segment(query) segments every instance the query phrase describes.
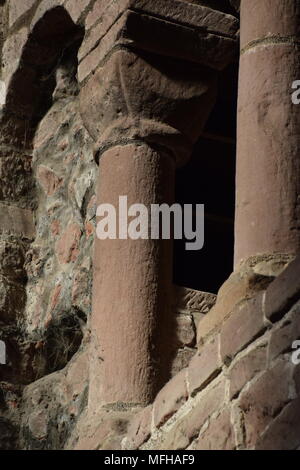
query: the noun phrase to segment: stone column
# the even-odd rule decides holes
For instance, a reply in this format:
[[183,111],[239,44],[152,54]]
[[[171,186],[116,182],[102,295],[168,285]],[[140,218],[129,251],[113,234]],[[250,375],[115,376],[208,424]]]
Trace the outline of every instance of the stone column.
[[237,200],[235,262],[237,266],[240,261],[253,255],[278,253],[285,254],[294,254],[300,250],[300,124],[300,108],[292,104],[292,82],[300,78],[300,49],[299,42],[300,20],[300,3],[295,0],[241,0],[241,49],[238,118],[237,183]]
[[[215,12],[215,20],[229,33],[226,39],[214,33],[198,33],[202,20],[206,19],[205,31],[212,20],[211,11],[201,7],[180,2],[136,2],[131,4],[143,10],[142,14],[128,9],[128,2],[124,2],[124,11],[117,23],[112,20],[116,12],[111,12],[112,27],[99,46],[84,57],[86,43],[82,45],[79,77],[82,83],[81,98],[81,112],[85,125],[96,142],[96,156],[99,161],[98,204],[108,203],[118,208],[120,196],[128,196],[128,205],[138,203],[150,208],[151,204],[174,203],[175,168],[187,160],[215,101],[217,70],[224,67],[234,54],[237,26],[235,18]],[[170,299],[172,288],[172,240],[102,240],[95,240],[93,303],[89,409],[93,411],[102,404],[148,404],[168,378],[170,336],[173,332]],[[200,25],[181,26],[181,22],[199,18]],[[223,53],[215,49],[216,43],[223,48]],[[186,55],[189,61],[181,61]],[[170,12],[177,13],[173,19]]]

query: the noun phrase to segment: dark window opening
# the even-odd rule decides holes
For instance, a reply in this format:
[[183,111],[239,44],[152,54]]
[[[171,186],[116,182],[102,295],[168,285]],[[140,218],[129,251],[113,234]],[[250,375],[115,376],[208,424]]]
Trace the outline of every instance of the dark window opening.
[[220,75],[218,99],[201,137],[196,145],[190,162],[183,168],[177,171],[176,182],[176,202],[182,204],[205,204],[205,241],[203,249],[199,251],[186,251],[185,246],[185,240],[175,241],[174,252],[174,282],[179,285],[215,294],[233,270],[234,238],[235,186],[236,142],[236,124],[238,73],[238,64],[233,64]]

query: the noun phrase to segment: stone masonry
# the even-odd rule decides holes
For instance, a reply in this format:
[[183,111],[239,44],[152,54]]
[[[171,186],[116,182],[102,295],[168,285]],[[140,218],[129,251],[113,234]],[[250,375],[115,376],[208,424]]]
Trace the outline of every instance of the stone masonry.
[[[292,104],[290,90],[299,70],[299,1],[293,0],[1,0],[0,5],[0,79],[5,87],[5,102],[0,109],[0,338],[7,346],[7,363],[0,366],[0,449],[175,450],[235,450],[300,449],[300,368],[292,361],[293,342],[300,339],[300,195],[299,132],[297,107]],[[216,295],[173,284],[173,240],[98,240],[95,234],[97,204],[116,204],[120,195],[127,195],[129,204],[174,204],[176,169],[186,164],[216,102],[221,72],[237,60],[240,43],[235,240],[235,270]]]

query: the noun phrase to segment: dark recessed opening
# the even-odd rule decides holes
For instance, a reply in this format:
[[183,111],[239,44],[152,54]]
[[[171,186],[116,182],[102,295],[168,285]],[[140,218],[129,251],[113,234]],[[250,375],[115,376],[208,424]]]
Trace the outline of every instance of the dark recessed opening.
[[199,251],[185,251],[185,241],[175,241],[174,254],[174,283],[206,292],[216,293],[220,287],[229,276],[233,269],[234,234],[235,189],[236,141],[236,125],[238,64],[233,64],[220,75],[218,99],[203,133],[196,145],[190,162],[183,168],[177,171],[176,182],[176,202],[182,204],[205,204],[205,241],[204,248]]

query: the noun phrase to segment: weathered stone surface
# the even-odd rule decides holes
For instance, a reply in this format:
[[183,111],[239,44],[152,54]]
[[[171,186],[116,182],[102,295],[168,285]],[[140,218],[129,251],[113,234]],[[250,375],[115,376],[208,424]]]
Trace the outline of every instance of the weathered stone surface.
[[215,304],[216,300],[216,295],[208,293],[182,287],[174,286],[174,305],[177,311],[184,313],[187,312],[196,312],[202,314],[207,314]]
[[7,87],[10,80],[17,68],[20,60],[20,52],[24,46],[26,42],[28,35],[28,31],[27,27],[24,27],[16,33],[8,38],[5,42],[3,46],[2,53],[2,78],[5,82]]
[[153,407],[154,406],[150,405],[145,408],[140,412],[136,414],[130,422],[128,427],[128,431],[126,436],[125,449],[137,449],[149,438],[151,434],[152,422],[152,417]]
[[56,244],[56,250],[59,261],[62,264],[67,264],[71,262],[75,262],[78,257],[79,253],[79,244],[82,232],[80,226],[75,223],[71,223],[64,232],[59,240]]
[[160,391],[155,400],[153,405],[154,409],[153,411],[154,415],[154,425],[159,428],[161,426],[170,418],[175,414],[178,409],[184,404],[188,397],[187,385],[186,378],[187,374],[187,370],[185,369],[178,374]]
[[259,440],[259,436],[263,433],[270,422],[276,417],[280,410],[294,398],[291,386],[292,380],[292,364],[284,361],[280,361],[260,376],[257,380],[253,381],[247,390],[241,394],[238,404],[244,414],[244,418],[246,437],[246,448],[250,448],[256,445]]
[[173,377],[179,373],[180,371],[188,366],[191,360],[195,355],[197,351],[196,348],[193,348],[186,347],[178,349],[178,350],[175,355],[175,356],[172,361],[171,370],[171,376]]
[[33,450],[62,449],[75,426],[78,418],[86,405],[88,381],[88,359],[87,355],[83,353],[78,353],[70,363],[68,367],[62,371],[41,379],[25,388],[23,399],[23,416],[21,426],[21,434],[22,446],[28,450]]
[[[143,56],[138,56],[134,53],[126,50],[116,50],[81,90],[80,96],[81,112],[84,122],[91,135],[97,143],[99,158],[104,150],[114,142],[137,140],[162,145],[171,151],[176,157],[176,161],[179,166],[190,156],[191,143],[197,140],[200,130],[206,121],[215,98],[215,82],[216,74],[208,69],[200,70],[192,64],[184,68],[178,77],[178,69],[174,61],[152,55],[151,63]],[[157,106],[153,109],[152,101],[153,95],[157,96]],[[191,125],[188,118],[192,110],[195,117]],[[132,115],[139,116],[139,121],[133,124]],[[126,102],[130,104],[132,117],[128,112]],[[102,113],[104,101],[106,108],[106,113]],[[134,89],[131,85],[133,80],[136,84]],[[176,102],[179,106],[177,113]],[[126,99],[124,94],[126,88]]]
[[77,427],[66,446],[67,449],[84,450],[121,450],[122,446],[122,442],[127,433],[129,424],[131,421],[133,414],[133,410],[125,411],[117,411],[106,409],[102,409],[97,416],[87,416],[85,412],[81,417]]
[[299,31],[300,6],[291,1],[277,2],[255,0],[241,2],[241,38],[240,81],[238,120],[237,170],[236,247],[235,259],[237,265],[240,260],[259,253],[284,253],[295,254],[299,253],[300,241],[299,220],[300,208],[298,199],[300,182],[297,152],[300,136],[293,130],[299,127],[300,117],[297,107],[292,102],[291,93],[286,93],[298,74],[298,66],[299,50],[296,44]]
[[30,25],[30,30],[32,31],[39,21],[44,17],[47,12],[58,7],[60,7],[64,4],[65,0],[41,0],[36,10],[33,18]]
[[300,442],[300,425],[299,420],[300,404],[300,400],[298,397],[297,399],[288,404],[274,420],[262,436],[258,441],[255,447],[255,450],[295,450],[299,448]]
[[300,256],[298,256],[269,287],[266,292],[265,305],[265,311],[266,317],[272,320],[276,320],[279,316],[284,314],[292,304],[300,298]]
[[[209,65],[217,69],[234,56],[239,26],[238,20],[216,9],[231,11],[229,3],[239,8],[239,0],[224,1],[130,0],[111,1],[98,0],[11,0],[0,6],[0,47],[3,51],[1,77],[8,84],[7,105],[1,116],[0,197],[0,339],[7,341],[8,363],[1,371],[0,396],[0,449],[89,449],[118,450],[125,441],[131,449],[146,446],[164,449],[184,449],[191,445],[198,449],[230,449],[243,447],[244,431],[247,448],[268,449],[299,449],[298,398],[300,386],[299,367],[277,360],[280,354],[288,361],[293,340],[299,338],[298,306],[291,306],[299,298],[297,273],[284,279],[281,272],[291,253],[299,252],[298,208],[299,170],[295,152],[298,148],[297,119],[287,90],[299,66],[293,35],[299,36],[299,7],[289,0],[244,0],[242,7],[241,109],[249,113],[250,131],[240,117],[242,168],[238,167],[238,180],[245,175],[238,190],[238,207],[245,219],[239,222],[237,253],[264,253],[264,247],[286,255],[258,255],[250,266],[240,268],[219,292],[218,305],[213,307],[215,296],[186,290],[173,312],[180,313],[176,331],[175,321],[163,338],[164,318],[160,314],[145,336],[145,323],[138,328],[140,345],[153,350],[153,337],[161,341],[155,364],[165,357],[168,346],[177,341],[167,373],[157,388],[161,388],[170,375],[177,375],[159,393],[154,404],[140,412],[139,406],[123,413],[109,408],[86,416],[88,382],[99,390],[105,382],[99,374],[87,377],[91,360],[86,356],[90,315],[96,201],[94,196],[96,172],[92,148],[96,140],[96,157],[104,157],[109,145],[118,142],[118,150],[108,155],[114,160],[108,173],[100,173],[101,184],[116,184],[116,194],[121,190],[124,176],[132,185],[140,175],[140,188],[145,189],[145,141],[157,155],[172,161],[163,148],[175,155],[178,164],[185,161],[208,115],[215,96],[216,75],[196,63]],[[116,263],[122,275],[110,277],[115,310],[131,296],[140,316],[150,296],[142,294],[146,283],[152,293],[160,281],[148,282],[143,272],[150,272],[153,251],[161,261],[162,279],[170,278],[171,256],[164,261],[161,252],[154,245],[144,256],[135,256],[131,249],[127,269]],[[266,314],[273,322],[286,312],[286,318],[270,327],[269,359],[266,371],[266,347],[250,344],[263,330],[260,317],[251,300],[278,276],[266,295]],[[83,34],[72,22],[84,24],[86,16],[87,33],[80,52],[80,76],[84,82],[96,72],[82,90],[81,109],[90,138],[79,116],[76,51]],[[123,171],[121,161],[132,158],[132,147],[124,151],[128,140],[138,141],[141,159],[136,171]],[[224,360],[247,347],[227,369],[221,363],[215,342],[222,327]],[[112,251],[107,250],[107,257],[99,257],[96,269],[102,269],[106,276],[113,262]],[[198,336],[200,352],[190,363],[194,342],[194,319],[201,316]],[[112,323],[110,339],[121,329],[132,332],[132,319],[119,327],[125,315]],[[188,402],[181,367],[188,367],[192,390]],[[139,374],[144,374],[141,347],[128,357],[137,362]],[[159,177],[157,160],[152,159],[147,171],[153,170],[152,190]],[[114,48],[133,46],[139,51],[117,53],[117,59],[108,56]],[[102,366],[102,353],[96,340],[91,358]],[[230,417],[231,399],[240,392],[234,416]],[[131,334],[120,348],[124,358],[127,346],[137,335]],[[165,177],[154,193],[173,185]],[[41,118],[35,137],[33,159],[31,155],[31,139]],[[105,288],[96,303],[100,305],[108,292]],[[253,234],[254,243],[243,234],[242,229]],[[160,427],[151,438],[151,423]],[[132,266],[139,272],[136,278],[130,276]],[[125,373],[124,388],[133,377]],[[263,46],[248,42],[262,38]],[[243,189],[250,189],[250,197],[243,197]],[[95,400],[91,410],[95,411],[101,401]],[[108,63],[96,71],[102,58]],[[224,367],[224,377],[214,378]],[[120,248],[118,259],[126,258]],[[143,259],[145,271],[138,271]],[[174,173],[174,164],[165,174]],[[153,202],[153,192],[149,191],[149,201]],[[27,40],[29,27],[34,34]],[[157,371],[151,371],[149,384]],[[140,306],[139,296],[147,301]]]
[[31,166],[32,160],[32,156],[16,152],[5,152],[1,158],[0,156],[0,176],[3,183],[0,189],[0,200],[12,205],[27,209],[33,208],[35,203],[35,183],[32,176]]
[[26,13],[30,10],[37,1],[35,0],[24,0],[21,2],[18,0],[10,0],[9,3],[9,26],[11,27]]
[[244,355],[236,360],[230,368],[228,375],[230,386],[229,393],[230,399],[234,398],[242,389],[245,385],[249,382],[259,373],[266,369],[267,365],[267,344],[263,343],[253,347],[253,349],[251,349]]
[[17,283],[9,281],[4,277],[0,275],[0,322],[5,324],[9,324],[16,323],[20,318],[24,308],[26,297],[25,289]]
[[208,383],[214,379],[218,374],[221,370],[222,364],[220,359],[219,350],[220,345],[219,344],[220,339],[218,335],[217,337],[210,342],[204,344],[200,350],[196,354],[189,365],[188,372],[188,384],[189,394],[193,396],[199,391],[208,385]]
[[230,361],[235,355],[243,349],[265,331],[264,316],[263,318],[262,304],[263,294],[258,294],[256,297],[236,307],[236,308],[230,317],[225,322],[221,330],[221,356],[223,361],[226,362]]
[[269,360],[271,361],[281,354],[292,351],[292,343],[300,338],[300,325],[299,321],[300,307],[300,302],[298,302],[291,310],[287,316],[272,330],[269,343]]
[[[268,257],[266,261],[264,257],[252,257],[230,276],[228,280],[222,285],[218,293],[216,304],[212,308],[207,316],[201,320],[197,330],[197,341],[201,346],[201,342],[215,332],[220,330],[224,321],[228,318],[237,305],[244,300],[250,299],[255,296],[257,292],[265,290],[278,272],[288,261],[290,257],[284,257],[279,260],[272,257]],[[263,262],[266,263],[263,273],[261,268],[256,267]],[[274,263],[275,268],[270,267],[270,263]]]
[[[89,44],[85,46],[80,55],[81,59],[93,47],[97,37],[101,39],[102,45],[95,49],[100,57],[104,42],[111,47],[116,40],[120,43],[129,42],[145,50],[169,56],[187,59],[209,65],[220,67],[228,60],[230,55],[234,54],[236,34],[238,29],[236,18],[203,7],[170,0],[164,0],[163,2],[138,0],[124,0],[116,3],[112,2],[108,5],[100,1],[95,2],[94,8],[87,17],[86,24],[88,30],[96,21],[100,22],[96,27],[97,35],[92,32],[88,40]],[[214,49],[215,57],[208,53],[208,48],[214,44],[219,47]],[[155,29],[156,33],[150,42],[149,28]],[[122,26],[114,27],[120,17]],[[206,54],[203,54],[203,47],[206,47]],[[103,39],[106,33],[109,39]],[[112,29],[116,29],[114,33],[110,33]],[[199,26],[201,31],[199,35]]]
[[47,196],[53,196],[59,189],[62,184],[62,178],[55,174],[55,172],[49,168],[45,167],[47,166],[40,165],[38,168],[37,173],[38,180],[43,188]]
[[92,2],[92,0],[79,0],[73,1],[75,0],[68,0],[66,4],[66,8],[68,12],[72,18],[75,23],[77,23],[79,19],[80,19],[87,9],[87,8]]
[[211,419],[208,424],[208,427],[202,431],[193,448],[196,450],[235,450],[235,444],[234,431],[231,423],[230,414],[230,410],[225,409],[216,416]]
[[25,280],[24,266],[25,258],[25,248],[19,243],[14,243],[10,241],[6,241],[2,240],[4,241],[0,241],[0,274],[15,281],[20,280],[21,282]]
[[161,442],[157,443],[156,448],[160,450],[178,450],[187,448],[193,439],[199,434],[200,430],[208,418],[219,409],[223,406],[225,395],[225,383],[222,381],[203,393],[201,397],[188,413],[176,421],[172,427],[163,435]]
[[192,316],[185,315],[179,314],[181,315],[176,315],[175,319],[176,325],[176,329],[174,341],[177,347],[191,347],[195,345],[196,339],[196,334],[194,322]]
[[0,202],[0,232],[2,232],[28,239],[33,239],[35,234],[35,230],[34,223],[33,214],[31,210],[21,209],[18,207],[11,205],[7,205]]
[[[241,44],[242,48],[254,39],[264,38],[267,34],[272,37],[277,35],[279,37],[294,36],[298,37],[300,32],[299,23],[300,12],[299,5],[291,1],[287,1],[283,4],[280,0],[265,0],[261,2],[258,0],[247,0],[242,3],[242,13],[244,21],[241,37]],[[248,19],[252,17],[252,22]],[[260,15],[256,14],[259,10]]]

